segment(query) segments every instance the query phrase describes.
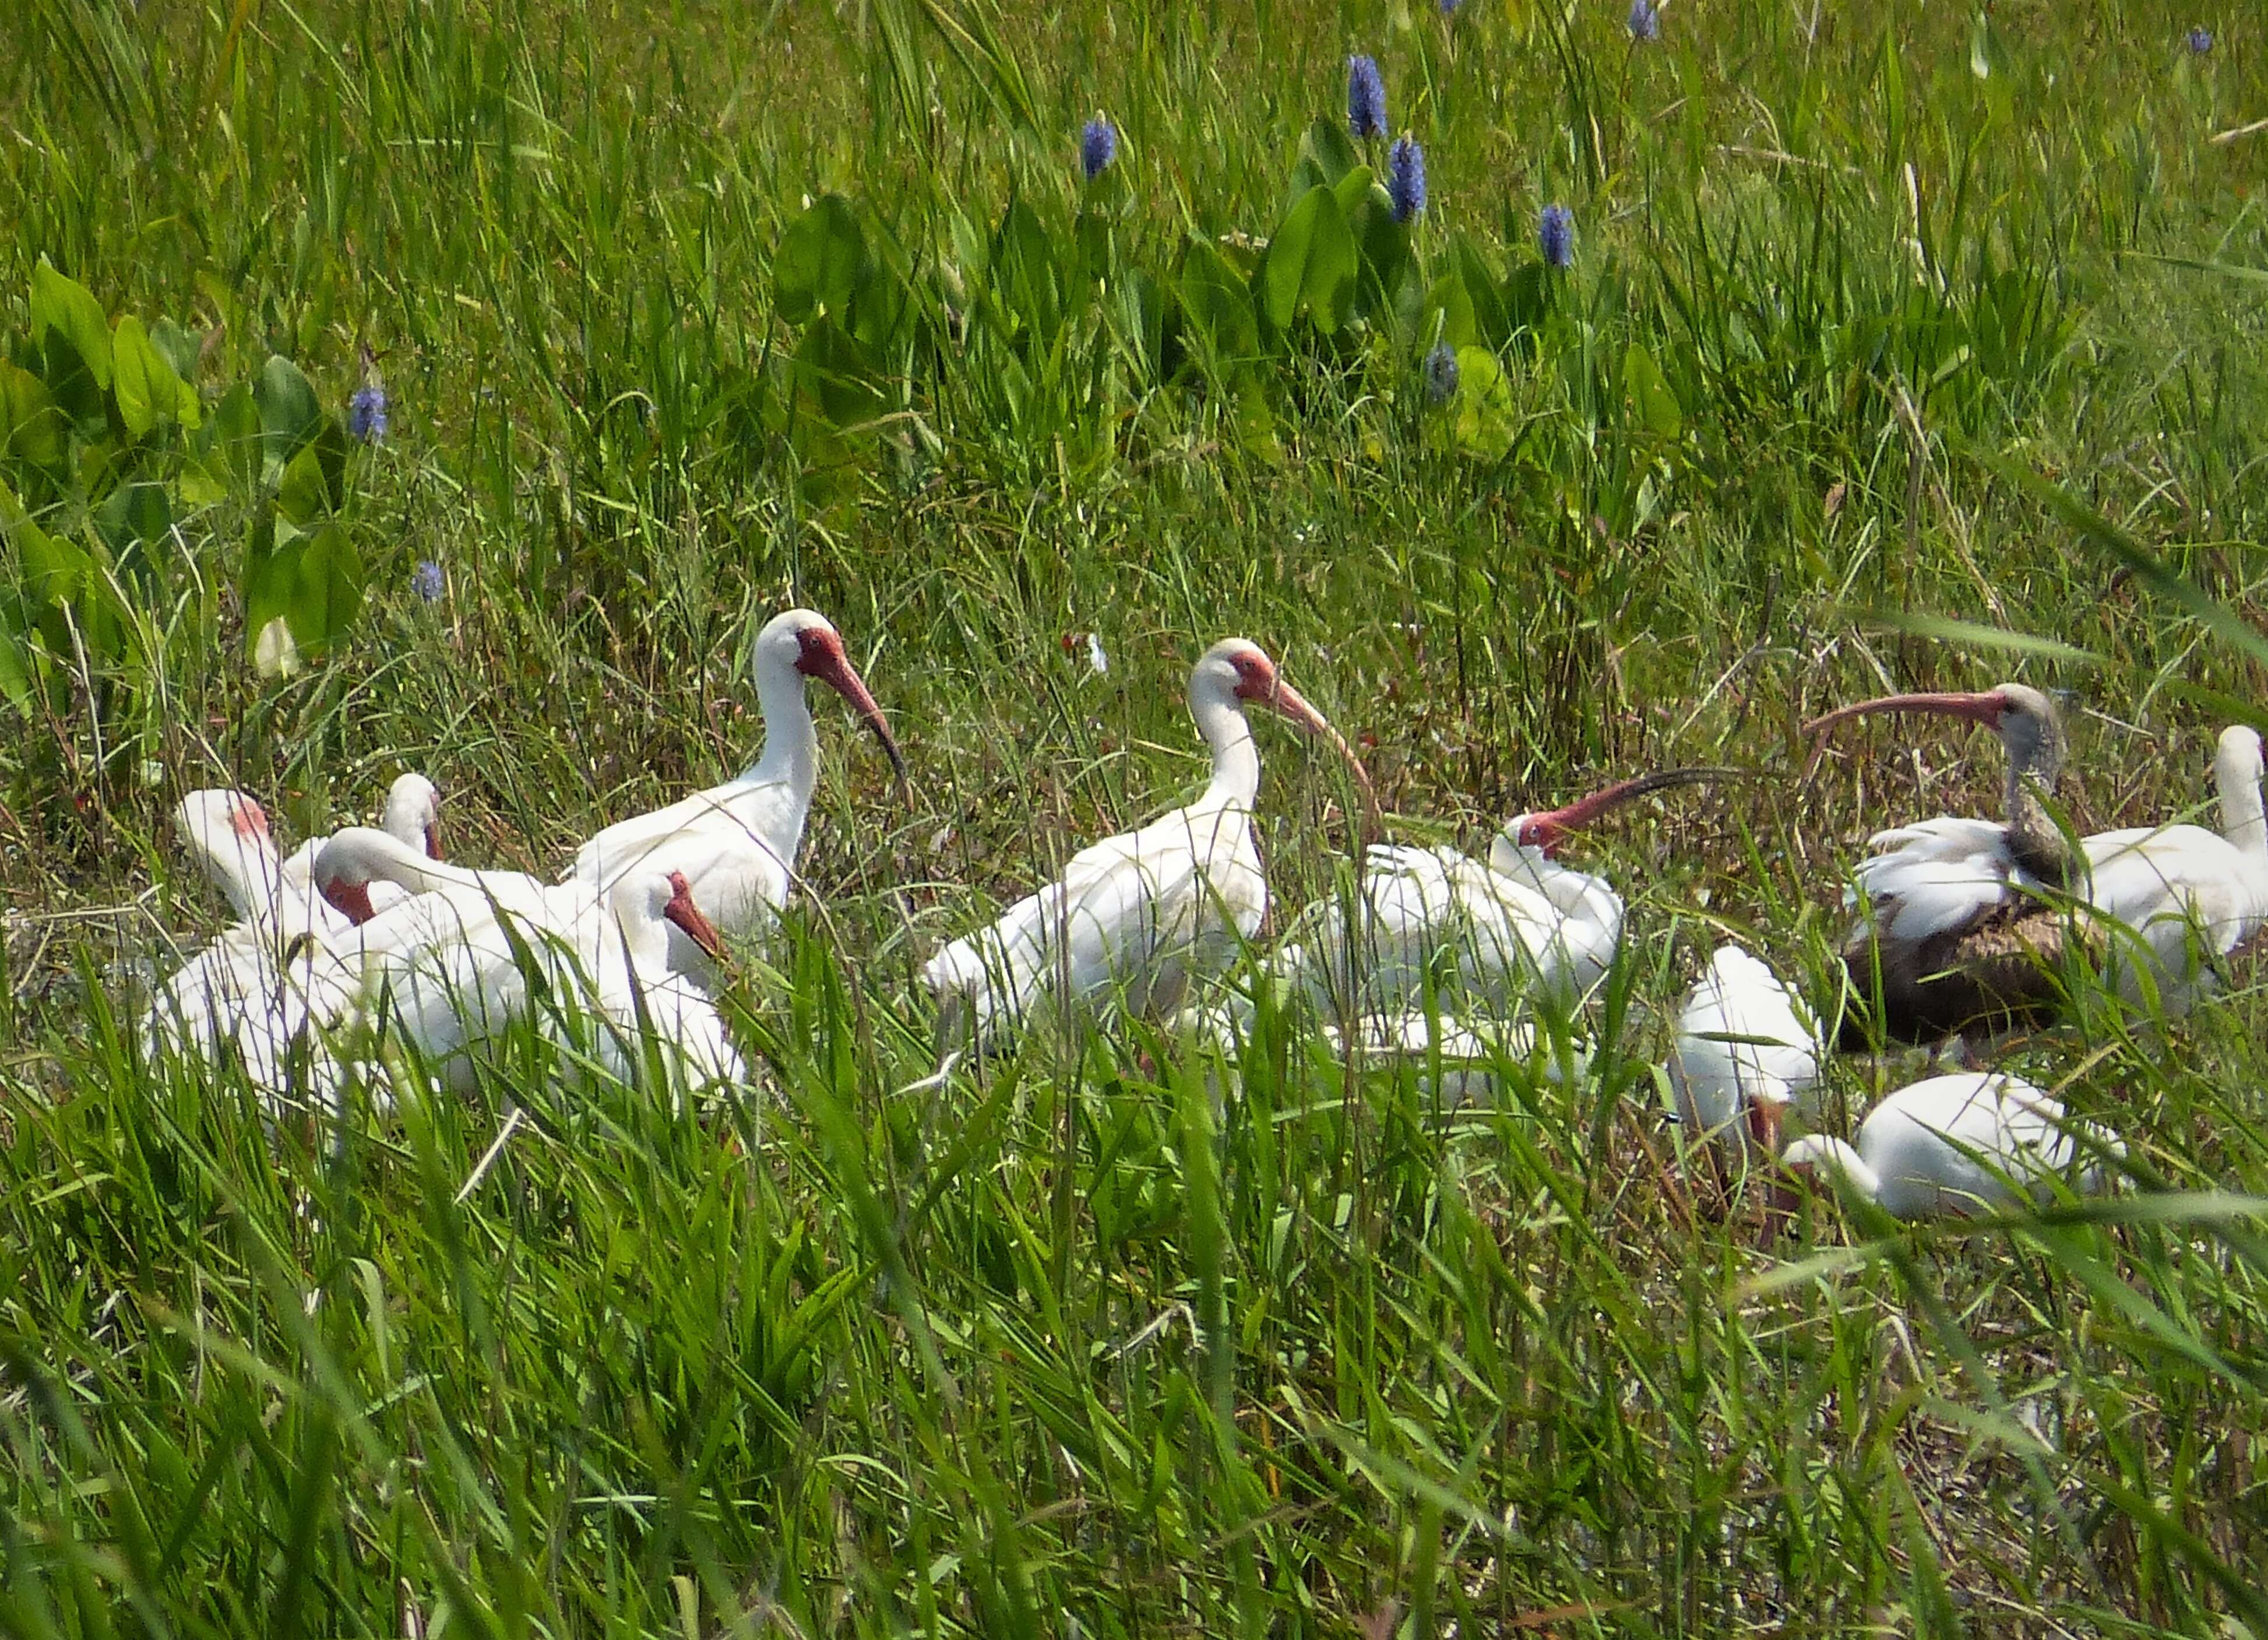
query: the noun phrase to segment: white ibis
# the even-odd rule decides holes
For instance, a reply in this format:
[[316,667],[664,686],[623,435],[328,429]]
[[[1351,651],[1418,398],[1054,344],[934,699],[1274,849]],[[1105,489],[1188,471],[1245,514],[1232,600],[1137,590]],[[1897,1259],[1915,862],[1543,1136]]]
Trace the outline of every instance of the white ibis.
[[[352,949],[364,952],[445,944],[462,938],[466,930],[504,914],[524,920],[535,929],[563,929],[600,900],[596,892],[582,883],[549,884],[521,871],[468,869],[433,858],[389,834],[369,827],[347,827],[328,839],[315,861],[311,878],[320,896],[354,925]],[[379,884],[393,884],[409,896],[389,910],[379,912],[374,892]]]
[[1318,901],[1303,912],[1270,967],[1300,989],[1323,1018],[1387,1019],[1425,1011],[1427,976],[1462,989],[1457,1004],[1477,1015],[1502,1018],[1523,997],[1542,997],[1569,1011],[1593,991],[1613,962],[1624,917],[1624,902],[1603,878],[1567,866],[1554,857],[1569,836],[1617,806],[1657,791],[1715,778],[1727,771],[1688,769],[1664,771],[1618,783],[1558,809],[1517,816],[1498,830],[1484,863],[1447,849],[1376,844],[1367,850],[1354,909],[1361,937],[1348,940],[1346,910],[1336,897]]
[[1719,945],[1681,1008],[1669,1071],[1683,1129],[1694,1143],[1715,1139],[1764,1159],[1778,1153],[1783,1116],[1790,1105],[1804,1106],[1820,1074],[1816,1030],[1809,1016],[1767,965],[1734,943]]
[[364,952],[358,987],[362,1015],[374,1028],[398,1033],[444,1085],[460,1090],[471,1086],[479,1050],[524,1019],[551,1039],[590,1054],[616,1078],[629,1080],[650,1041],[692,1085],[742,1078],[745,1068],[712,1004],[667,967],[666,930],[676,927],[711,956],[722,956],[720,936],[695,903],[682,873],[638,872],[623,876],[602,902],[577,894],[506,906],[498,900],[485,920],[462,901],[449,901],[439,916],[464,913],[453,938],[378,944]]
[[[2096,913],[2115,922],[2104,960],[2126,1001],[2139,1004],[2151,990],[2168,1014],[2182,1012],[2214,982],[2213,966],[2268,923],[2268,820],[2263,817],[2261,738],[2249,726],[2225,729],[2218,743],[2215,769],[2221,821],[2220,835],[2197,825],[2126,828],[2093,835],[2084,840],[2089,904]],[[2123,930],[2135,930],[2139,942],[2124,936]]]
[[176,825],[188,848],[224,894],[239,919],[176,971],[157,991],[140,1024],[143,1049],[151,1057],[169,1050],[213,1062],[232,1057],[272,1111],[302,1099],[330,1107],[338,1093],[337,1066],[316,1045],[295,1069],[294,1050],[309,1019],[309,972],[279,923],[276,858],[265,813],[255,801],[236,791],[206,790],[188,793],[176,808]]
[[1367,792],[1367,775],[1337,732],[1280,676],[1268,655],[1249,641],[1229,638],[1209,648],[1191,672],[1188,694],[1189,710],[1213,757],[1210,782],[1197,800],[1134,831],[1091,845],[1069,860],[1062,879],[1012,906],[991,926],[946,945],[924,967],[921,978],[941,1002],[941,1033],[954,1034],[965,1011],[982,1041],[1022,1023],[1042,1000],[1091,1001],[1115,990],[1129,1012],[1164,1019],[1178,1008],[1191,978],[1225,970],[1264,919],[1269,894],[1250,820],[1260,777],[1259,754],[1245,712],[1248,705],[1269,710],[1334,746]]
[[[766,729],[763,748],[755,763],[733,778],[656,811],[608,826],[583,844],[565,879],[604,893],[630,871],[681,871],[714,925],[736,938],[761,931],[787,901],[816,776],[817,736],[805,694],[805,680],[815,679],[841,693],[873,730],[902,783],[906,768],[887,720],[850,659],[835,627],[815,612],[793,608],[769,621],[755,638],[751,670]],[[672,967],[702,973],[708,959],[674,924],[668,930]]]
[[2059,1102],[2030,1084],[2004,1074],[1965,1072],[1931,1078],[1888,1094],[1862,1122],[1853,1144],[1827,1136],[1808,1135],[1788,1144],[1781,1161],[1791,1173],[1815,1182],[1821,1174],[1903,1220],[1942,1216],[1976,1217],[2052,1195],[2054,1180],[2084,1193],[2102,1188],[2102,1156],[2124,1153],[2115,1139],[2070,1124]]
[[[2009,757],[2006,822],[1941,818],[1876,835],[1854,879],[1870,908],[1871,923],[1856,928],[1843,953],[1856,996],[1868,998],[1879,967],[1884,1034],[1897,1040],[1925,1040],[1987,1024],[2032,1020],[2054,1012],[2062,998],[2056,962],[2070,948],[2112,974],[2122,996],[2139,1002],[2146,982],[2169,1013],[2181,1012],[2211,980],[2205,964],[2226,954],[2268,920],[2268,842],[2263,842],[2258,736],[2240,726],[2223,734],[2217,762],[2224,835],[2194,826],[2128,828],[2091,835],[2075,850],[2043,806],[2064,765],[2065,737],[2054,706],[2040,692],[2011,683],[1984,693],[1892,696],[1845,708],[1808,725],[1814,732],[1849,716],[1878,711],[1933,711],[1981,721],[1999,732]],[[1864,1046],[1866,1023],[1846,1016],[1842,1046]]]
[[[378,829],[436,861],[444,858],[439,830],[440,807],[438,789],[423,775],[408,771],[391,783]],[[282,879],[286,894],[302,901],[319,895],[313,881],[313,867],[328,836],[310,837],[282,862]],[[374,908],[382,913],[409,896],[396,885],[381,880],[372,884]]]
[[[1864,1005],[1879,997],[1881,1031],[1889,1040],[1925,1042],[1977,1027],[2030,1021],[2052,1011],[2060,996],[2055,966],[2073,925],[2068,911],[2041,891],[2075,894],[2084,889],[2085,865],[2041,800],[2059,780],[2066,749],[2059,717],[2046,695],[2024,685],[2006,684],[1981,694],[1904,694],[1859,702],[1813,720],[1805,732],[1815,735],[1849,717],[1885,712],[1930,712],[1962,717],[1991,726],[2000,735],[2007,757],[2005,820],[1940,817],[1874,835],[1869,857],[1856,868],[1851,901],[1867,908],[1841,952],[1852,993]],[[1869,1045],[1867,1019],[1856,1009],[1845,1017],[1838,1046],[1852,1051]]]

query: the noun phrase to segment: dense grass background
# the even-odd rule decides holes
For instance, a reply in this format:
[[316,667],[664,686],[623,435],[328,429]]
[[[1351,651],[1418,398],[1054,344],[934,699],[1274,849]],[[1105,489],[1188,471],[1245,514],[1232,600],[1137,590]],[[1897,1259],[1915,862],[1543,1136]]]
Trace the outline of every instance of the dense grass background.
[[[1653,1066],[1682,986],[1726,933],[1815,986],[1837,927],[1837,863],[1878,821],[1995,801],[1998,754],[1942,733],[1860,735],[1806,778],[1793,724],[1858,691],[2025,679],[2071,691],[2079,825],[2138,823],[2200,805],[2213,732],[2268,701],[2260,663],[2166,592],[2168,577],[2254,615],[2268,407],[2262,165],[2268,40],[2251,9],[2010,0],[1992,9],[1676,0],[1646,46],[1607,4],[1138,9],[920,0],[799,6],[28,3],[0,15],[0,332],[22,359],[40,257],[123,312],[198,336],[209,394],[287,355],[337,409],[375,354],[392,427],[349,461],[342,522],[369,579],[350,636],[287,678],[250,664],[242,497],[194,509],[114,658],[48,652],[0,749],[7,977],[0,1158],[0,1630],[9,1633],[1496,1632],[2267,1633],[2268,1501],[2263,1003],[2249,982],[2196,1019],[2140,1034],[2096,1003],[2009,1062],[2128,1136],[2139,1182],[2112,1204],[1980,1231],[1891,1233],[1822,1212],[1810,1245],[1756,1253],[1753,1205],[1686,1188]],[[738,1109],[696,1120],[637,1095],[570,1100],[508,1064],[485,1099],[271,1140],[247,1096],[142,1069],[123,1038],[148,974],[219,917],[162,824],[182,788],[242,783],[298,831],[364,814],[400,766],[439,780],[460,857],[549,869],[593,827],[740,766],[756,743],[742,644],[791,599],[831,613],[895,721],[916,775],[903,795],[832,703],[804,909],[735,992],[766,1075]],[[1201,1063],[1136,1030],[901,1093],[932,1065],[911,967],[1081,842],[1178,799],[1199,771],[1179,695],[1189,658],[1225,632],[1255,636],[1369,755],[1398,835],[1478,840],[1498,818],[1654,762],[1736,761],[1758,780],[1641,813],[1583,848],[1631,892],[1631,941],[1573,1085],[1513,1074],[1499,1108],[1444,1116],[1410,1072],[1358,1077],[1275,1026],[1217,1121]],[[1578,258],[1503,357],[1505,447],[1476,452],[1422,394],[1411,316],[1278,340],[1242,377],[1167,360],[1110,292],[1172,277],[1188,240],[1268,237],[1311,120],[1338,114],[1349,51],[1374,52],[1432,181],[1414,247],[1432,275],[1468,247],[1509,290],[1535,280],[1540,206],[1574,210]],[[908,293],[911,329],[833,425],[798,398],[772,262],[789,224],[835,191]],[[1107,206],[1113,279],[1071,282],[1045,347],[987,305],[986,246],[1014,200],[1058,248],[1076,232],[1078,127],[1101,109],[1124,136]],[[1327,883],[1351,841],[1337,777],[1263,730],[1270,866],[1287,907]],[[1839,1067],[1838,1114],[1914,1066]],[[45,528],[95,541],[67,483]],[[509,1092],[533,1119],[483,1167]]]

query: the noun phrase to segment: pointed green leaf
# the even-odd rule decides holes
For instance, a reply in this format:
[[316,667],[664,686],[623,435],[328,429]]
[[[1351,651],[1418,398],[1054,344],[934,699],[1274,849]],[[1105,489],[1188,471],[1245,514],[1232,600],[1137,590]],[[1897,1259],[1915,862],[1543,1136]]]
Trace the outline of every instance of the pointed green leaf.
[[5,360],[0,360],[0,436],[8,452],[32,466],[51,469],[62,467],[68,456],[68,423],[43,382],[36,376]]
[[225,395],[216,409],[211,430],[211,446],[222,471],[242,493],[248,494],[257,488],[261,474],[263,444],[260,410],[252,385],[240,382]]
[[804,324],[821,311],[840,312],[850,295],[865,254],[863,235],[849,202],[837,194],[824,195],[792,223],[784,235],[773,265],[779,315],[792,324]]
[[314,434],[323,416],[314,390],[297,364],[281,355],[270,355],[253,387],[262,435],[264,461],[280,470]]
[[1335,330],[1343,311],[1340,303],[1350,295],[1358,268],[1355,244],[1336,196],[1328,188],[1317,188],[1300,197],[1270,239],[1259,276],[1263,311],[1276,329],[1287,329],[1304,308],[1320,330]]
[[336,512],[343,504],[346,445],[343,433],[335,416],[323,416],[313,437],[291,459],[284,469],[276,495],[284,516],[303,526],[327,513]]
[[292,636],[304,651],[325,648],[343,637],[350,629],[362,602],[365,582],[364,570],[343,528],[330,522],[304,541],[298,555],[288,619]]
[[44,340],[51,330],[59,334],[77,353],[99,389],[108,390],[114,379],[110,327],[100,305],[87,289],[58,272],[43,255],[33,272],[30,307],[34,340]]
[[149,327],[150,341],[184,384],[193,384],[199,373],[201,342],[169,319],[161,318]]
[[121,317],[114,332],[114,393],[121,416],[130,434],[138,438],[160,422],[170,421],[195,428],[199,419],[195,395],[186,386],[163,353],[155,347],[138,318],[129,313]]
[[1626,351],[1624,363],[1624,387],[1639,423],[1659,437],[1674,439],[1682,433],[1682,409],[1672,389],[1651,357],[1640,344],[1632,342]]

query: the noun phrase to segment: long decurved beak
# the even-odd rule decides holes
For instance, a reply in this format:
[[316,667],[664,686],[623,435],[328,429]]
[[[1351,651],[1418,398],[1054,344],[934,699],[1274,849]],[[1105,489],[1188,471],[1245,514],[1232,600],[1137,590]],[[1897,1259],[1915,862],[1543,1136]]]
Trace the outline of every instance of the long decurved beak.
[[1747,771],[1719,766],[1688,766],[1657,771],[1615,783],[1563,807],[1528,816],[1521,827],[1523,841],[1531,842],[1549,855],[1572,833],[1588,826],[1615,808],[1660,791],[1740,777]]
[[681,881],[663,913],[664,918],[682,930],[705,955],[714,961],[722,962],[725,955],[723,939],[716,927],[693,901],[688,889]]
[[1920,693],[1889,695],[1847,705],[1804,724],[1802,732],[1808,736],[1816,736],[1845,720],[1861,716],[1889,713],[1930,713],[1966,718],[1996,730],[2007,705],[2006,698],[1997,691]]
[[883,713],[848,658],[836,654],[812,673],[840,694],[853,706],[880,741],[902,785],[907,782],[906,763]]
[[1333,747],[1345,763],[1362,794],[1367,811],[1374,821],[1379,813],[1375,791],[1365,765],[1340,732],[1310,703],[1296,689],[1278,678],[1270,694],[1262,699],[1261,703]]
[[443,860],[445,857],[440,837],[439,820],[436,818],[428,821],[423,829],[424,851],[429,858],[437,861]]

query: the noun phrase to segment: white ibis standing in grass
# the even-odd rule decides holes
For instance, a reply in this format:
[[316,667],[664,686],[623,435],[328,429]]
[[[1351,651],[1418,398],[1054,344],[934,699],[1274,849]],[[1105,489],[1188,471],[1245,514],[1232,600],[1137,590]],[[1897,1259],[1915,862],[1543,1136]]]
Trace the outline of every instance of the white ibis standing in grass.
[[[887,720],[847,655],[841,636],[825,616],[794,608],[771,619],[755,637],[751,670],[765,725],[764,746],[757,761],[738,776],[658,810],[608,826],[583,844],[565,879],[605,893],[630,871],[681,871],[714,925],[728,936],[743,937],[765,930],[789,897],[817,773],[817,735],[805,693],[806,679],[817,679],[843,695],[873,730],[902,783],[906,768]],[[703,973],[708,960],[697,945],[674,924],[667,930],[673,968]]]
[[1805,1107],[1819,1074],[1817,1033],[1810,1017],[1767,965],[1734,943],[1721,945],[1681,1008],[1669,1071],[1683,1129],[1694,1145],[1711,1139],[1767,1161],[1778,1152],[1783,1117],[1789,1106]]
[[1375,844],[1367,850],[1354,906],[1359,938],[1348,939],[1348,909],[1336,896],[1318,901],[1303,911],[1271,964],[1326,1019],[1388,1021],[1427,1011],[1429,979],[1442,1010],[1502,1019],[1529,997],[1570,1011],[1592,992],[1612,964],[1624,920],[1624,902],[1603,878],[1567,866],[1554,857],[1569,836],[1615,808],[1656,791],[1707,781],[1727,771],[1686,768],[1615,783],[1559,809],[1517,816],[1499,829],[1484,862],[1449,849]]
[[1267,654],[1249,641],[1232,638],[1213,645],[1196,665],[1189,684],[1189,708],[1213,756],[1211,780],[1198,799],[1138,829],[1090,846],[1071,858],[1061,879],[1011,907],[994,924],[942,948],[922,969],[922,980],[941,1002],[941,1034],[955,1034],[966,1012],[981,1041],[1022,1023],[1042,1000],[1093,1002],[1113,991],[1130,1012],[1163,1019],[1178,1008],[1192,978],[1224,971],[1264,920],[1269,894],[1250,821],[1261,774],[1257,749],[1245,712],[1248,705],[1272,711],[1335,746],[1367,796],[1367,774],[1338,732],[1280,676]]
[[2112,921],[2105,962],[2124,998],[2138,1004],[2152,991],[2168,1014],[2179,1013],[2215,982],[2215,965],[2268,923],[2268,818],[2264,818],[2262,739],[2253,729],[2240,725],[2225,729],[2218,743],[2215,770],[2221,823],[2220,835],[2198,825],[2125,828],[2090,835],[2083,842],[2088,873],[2088,901],[2096,914]]
[[2028,1083],[2004,1074],[1965,1072],[1931,1078],[1888,1094],[1861,1122],[1854,1144],[1830,1136],[1808,1135],[1789,1144],[1781,1160],[1790,1173],[1815,1182],[1821,1175],[1902,1220],[1945,1216],[1974,1217],[2053,1196],[2058,1181],[2076,1193],[2099,1190],[2104,1182],[2102,1158],[2124,1156],[2123,1147],[2111,1136],[2069,1122],[2059,1101]]
[[[2066,743],[2054,705],[2036,689],[2009,683],[1985,693],[1906,695],[1863,702],[1814,721],[1812,732],[1859,713],[1921,710],[1966,717],[1996,729],[2008,754],[2005,821],[1942,817],[1876,835],[1854,880],[1868,912],[1843,952],[1854,995],[1864,1002],[1880,988],[1881,1033],[1891,1040],[1924,1041],[1979,1026],[2030,1022],[2054,1013],[2064,998],[2059,961],[2068,950],[2111,976],[2129,1002],[2153,989],[2167,1012],[2181,1012],[2210,980],[2206,968],[2268,921],[2268,843],[2263,843],[2258,737],[2241,726],[2223,734],[2218,761],[2224,835],[2193,826],[2126,828],[2090,835],[2075,849],[2044,806],[2063,769]],[[1858,1013],[1845,1017],[1841,1046],[1865,1047],[1867,1024]]]

